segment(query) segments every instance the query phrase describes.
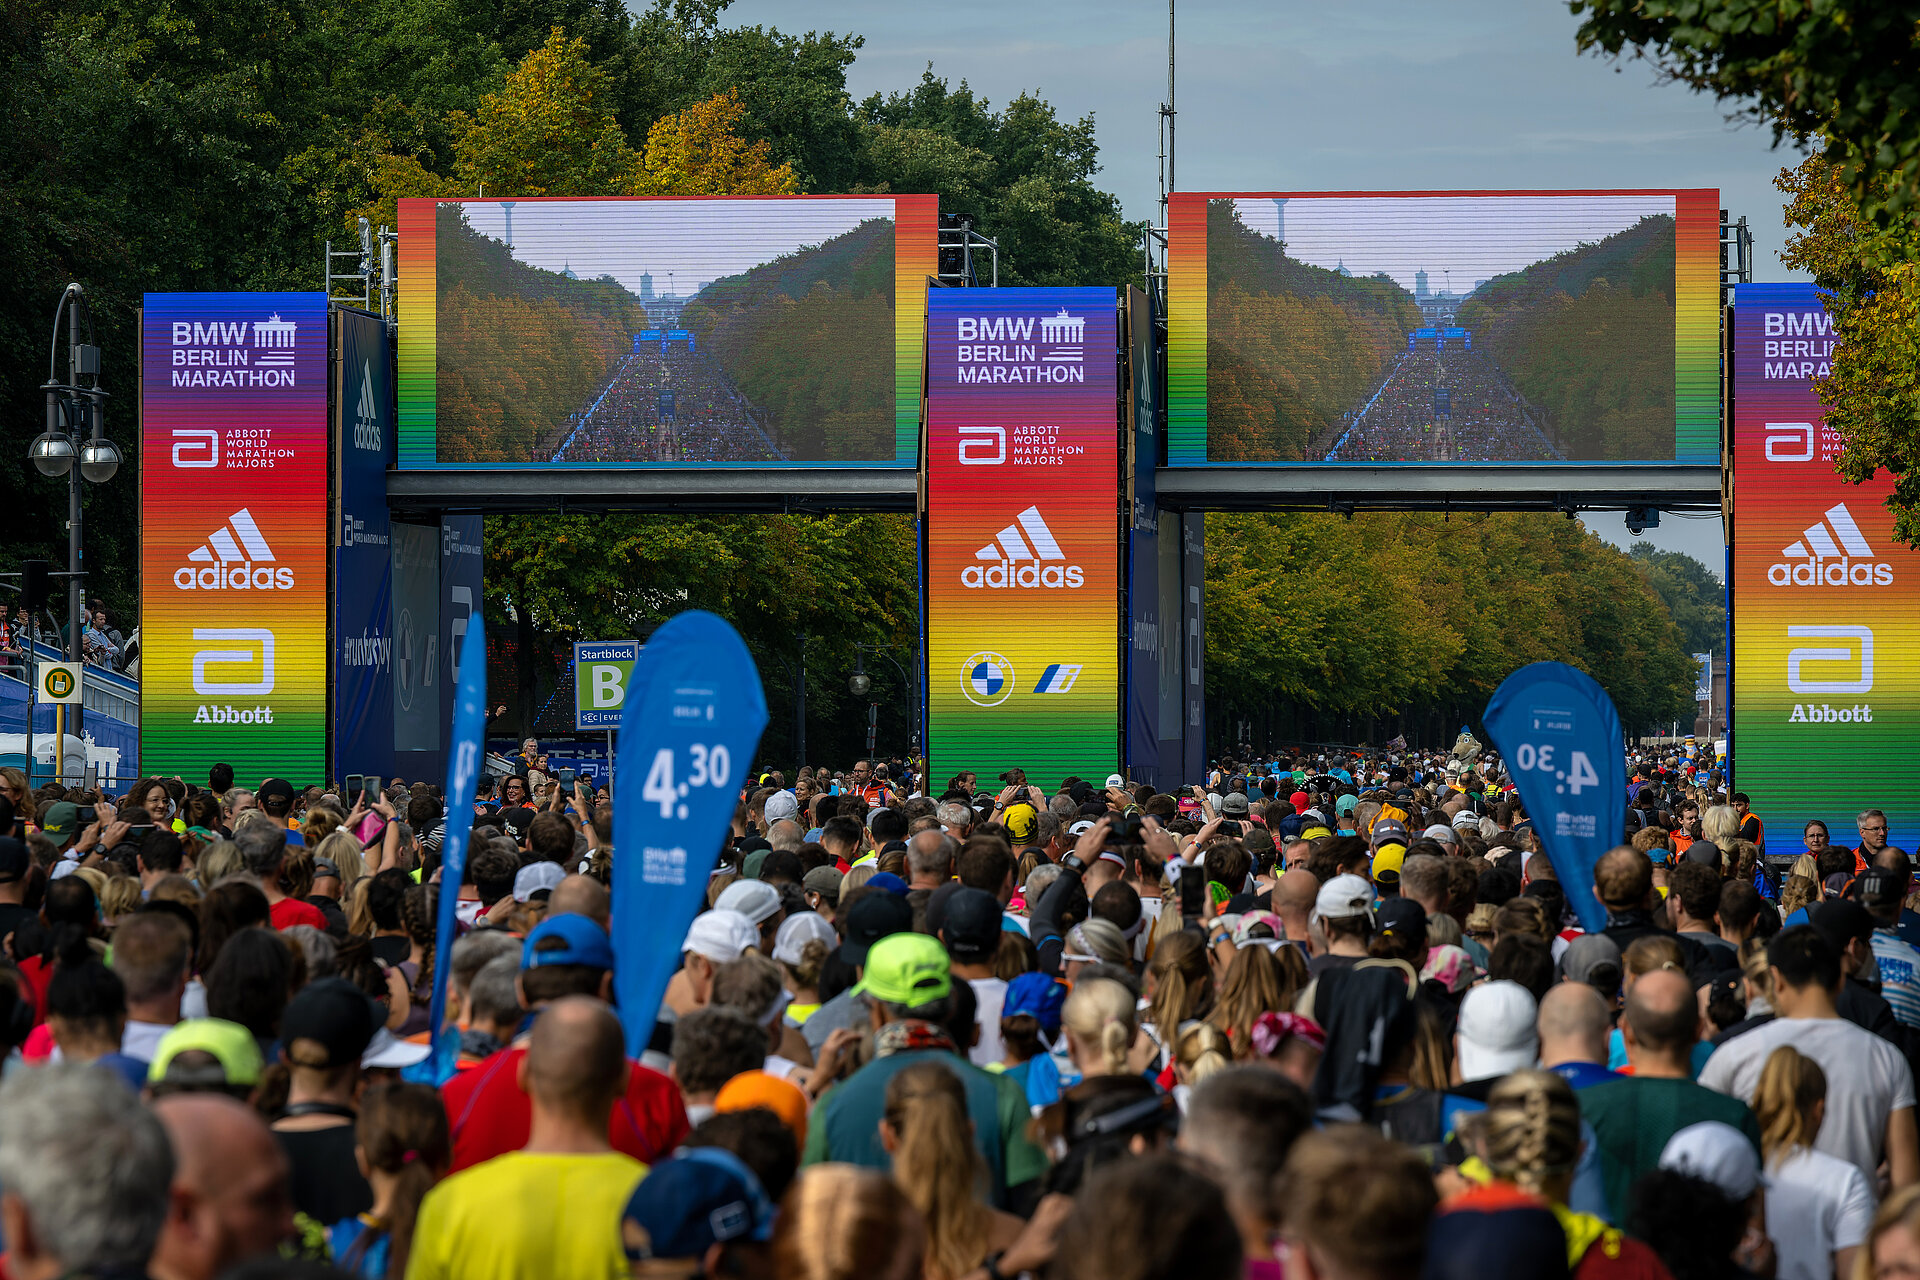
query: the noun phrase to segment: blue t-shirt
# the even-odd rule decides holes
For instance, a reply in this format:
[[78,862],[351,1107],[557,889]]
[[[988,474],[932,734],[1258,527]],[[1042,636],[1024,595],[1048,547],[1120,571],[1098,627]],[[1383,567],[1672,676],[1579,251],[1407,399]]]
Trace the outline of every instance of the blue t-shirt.
[[1567,1062],[1548,1068],[1568,1081],[1569,1085],[1576,1090],[1622,1078],[1618,1072],[1597,1064],[1584,1062]]
[[370,1226],[361,1216],[344,1219],[328,1228],[328,1239],[335,1266],[351,1275],[383,1280],[388,1271],[391,1237],[387,1230]]
[[93,1064],[111,1070],[122,1079],[137,1093],[146,1085],[150,1064],[116,1051],[100,1056]]
[[[1610,1032],[1608,1068],[1617,1072],[1629,1065],[1621,1030],[1617,1027]],[[1707,1041],[1697,1041],[1690,1054],[1690,1079],[1697,1080],[1715,1046]]]

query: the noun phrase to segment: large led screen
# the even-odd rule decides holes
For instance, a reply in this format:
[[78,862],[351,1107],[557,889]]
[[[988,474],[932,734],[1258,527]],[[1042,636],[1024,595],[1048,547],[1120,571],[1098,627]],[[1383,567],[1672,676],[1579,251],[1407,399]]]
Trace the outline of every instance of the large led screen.
[[328,319],[325,295],[316,293],[147,293],[142,322],[141,435],[142,666],[141,765],[155,774],[203,779],[213,763],[228,762],[247,787],[276,776],[300,786],[327,780],[329,506]]
[[968,770],[989,778],[1017,765],[1049,792],[1069,775],[1101,780],[1119,767],[1121,583],[1116,293],[1110,288],[935,289],[928,296],[926,602],[929,776],[943,779]]
[[1843,442],[1827,421],[1814,380],[1828,375],[1835,342],[1831,320],[1814,285],[1758,284],[1737,287],[1733,323],[1733,779],[1769,826],[1768,853],[1796,853],[1807,820],[1823,819],[1836,845],[1858,845],[1856,818],[1866,808],[1885,811],[1890,843],[1912,851],[1920,841],[1920,778],[1912,763],[1920,713],[1920,555],[1897,538],[1886,503],[1895,483],[1885,470],[1861,485],[1849,484],[1833,470]]
[[1610,192],[1176,194],[1169,212],[1168,462],[1172,465],[1310,463],[1716,463],[1718,459],[1718,193],[1714,189]]
[[399,467],[404,468],[765,464],[913,465],[916,461],[925,286],[936,270],[937,200],[933,196],[642,198],[400,201]]

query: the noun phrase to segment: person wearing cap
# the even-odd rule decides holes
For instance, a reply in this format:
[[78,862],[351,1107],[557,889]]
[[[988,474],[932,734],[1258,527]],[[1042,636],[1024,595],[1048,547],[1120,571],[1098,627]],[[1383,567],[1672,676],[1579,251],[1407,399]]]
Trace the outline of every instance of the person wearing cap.
[[326,1226],[370,1209],[374,1198],[355,1158],[356,1101],[361,1079],[361,1060],[384,1018],[379,1009],[357,986],[343,978],[325,978],[306,986],[288,1003],[281,1020],[280,1057],[291,1073],[287,1105],[271,1126],[291,1166],[291,1190],[295,1209],[314,1223]]
[[1686,1125],[1701,1120],[1718,1120],[1746,1135],[1757,1153],[1760,1140],[1759,1125],[1745,1102],[1691,1081],[1691,1057],[1702,1022],[1695,990],[1684,974],[1667,968],[1641,975],[1628,996],[1621,1023],[1632,1076],[1582,1089],[1580,1098],[1583,1117],[1593,1126],[1600,1148],[1609,1206],[1616,1222],[1626,1213],[1628,1191],[1639,1176],[1656,1167],[1668,1139]]
[[836,923],[841,885],[845,874],[831,864],[816,867],[806,872],[802,880],[802,894],[808,906],[830,924]]
[[840,1161],[885,1169],[889,1163],[879,1132],[889,1082],[900,1071],[917,1062],[935,1061],[957,1074],[964,1088],[975,1141],[991,1175],[988,1202],[999,1208],[1028,1203],[1047,1169],[1046,1157],[1026,1137],[1030,1111],[1025,1093],[1017,1082],[968,1064],[946,1028],[953,1012],[951,964],[939,941],[925,935],[905,932],[889,935],[872,944],[853,994],[866,1000],[875,1043],[875,1059],[821,1095],[809,1128],[803,1164]]
[[193,1092],[221,1093],[242,1101],[250,1099],[262,1076],[265,1065],[257,1042],[245,1026],[219,1019],[204,1018],[183,1021],[172,1028],[160,1041],[148,1070],[146,1090],[154,1098]]
[[1907,885],[1894,872],[1875,865],[1862,873],[1855,881],[1861,905],[1872,920],[1871,952],[1881,980],[1881,993],[1903,1026],[1920,1029],[1920,949],[1900,936],[1899,927]]
[[779,928],[785,917],[779,891],[770,884],[756,879],[740,879],[727,886],[715,903],[716,909],[735,911],[746,917],[758,931],[757,947],[764,954],[770,954]]
[[[863,892],[841,915],[839,931],[843,939],[838,951],[839,960],[861,974],[871,947],[886,936],[912,930],[912,910],[905,897],[883,892]],[[837,1030],[862,1030],[868,1025],[869,1014],[865,1003],[850,986],[827,1001],[807,1021],[801,1032],[817,1061],[830,1035]]]
[[[669,982],[661,1013],[661,1024],[666,1025],[669,1034],[672,1019],[709,1004],[713,977],[716,967],[736,961],[744,952],[759,948],[760,930],[751,919],[739,911],[727,908],[717,908],[696,916],[681,947],[682,965]],[[661,1027],[656,1025],[655,1040],[662,1039]]]
[[607,1004],[588,996],[570,995],[553,1000],[536,1022],[514,1074],[530,1103],[524,1140],[499,1156],[452,1174],[432,1189],[421,1204],[407,1274],[410,1280],[471,1280],[476,1277],[610,1277],[628,1274],[617,1222],[648,1166],[607,1141],[621,1123],[615,1114],[628,1090],[632,1065],[623,1052],[621,1026]]
[[[532,1104],[523,1083],[530,1036],[525,1031],[510,1044],[442,1085],[453,1137],[453,1170],[460,1171],[524,1145],[532,1122]],[[584,995],[603,1000],[611,993],[612,948],[604,930],[585,916],[567,914],[547,917],[529,933],[523,949],[519,982],[520,1003],[537,1029],[542,1011],[566,996]],[[690,1128],[678,1088],[665,1074],[628,1059],[625,1093],[611,1109],[606,1130],[611,1147],[645,1163],[672,1151]]]
[[693,1280],[697,1277],[763,1280],[774,1273],[769,1245],[776,1211],[755,1173],[735,1154],[720,1147],[689,1147],[653,1167],[630,1196],[620,1221],[621,1242],[634,1276],[652,1280]]
[[830,923],[815,912],[801,912],[786,918],[776,937],[772,958],[781,968],[783,982],[791,998],[783,1014],[788,1027],[801,1028],[821,1007],[817,987],[824,962],[840,942]]
[[1319,888],[1309,920],[1314,954],[1308,962],[1309,975],[1314,978],[1331,969],[1351,967],[1367,957],[1372,928],[1373,889],[1366,879],[1356,874],[1336,875]]
[[275,821],[276,825],[287,831],[286,844],[301,848],[305,843],[294,815],[295,793],[290,783],[284,779],[270,778],[263,781],[256,793],[257,806]]
[[975,1020],[980,1034],[966,1056],[976,1066],[985,1067],[1001,1061],[1006,1054],[1000,1028],[1007,982],[993,975],[992,962],[999,945],[1002,931],[1002,914],[998,900],[992,894],[977,888],[960,888],[947,899],[938,936],[947,949],[953,976],[967,981],[975,996]]
[[175,1155],[169,1210],[147,1269],[153,1280],[212,1280],[242,1262],[274,1253],[296,1231],[287,1159],[257,1112],[237,1099],[204,1092],[181,1092],[157,1098],[150,1108],[165,1129]]

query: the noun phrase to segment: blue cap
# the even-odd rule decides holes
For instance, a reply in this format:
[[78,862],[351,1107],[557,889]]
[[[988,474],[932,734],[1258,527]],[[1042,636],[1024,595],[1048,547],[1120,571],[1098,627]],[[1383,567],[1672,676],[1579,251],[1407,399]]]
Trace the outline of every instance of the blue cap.
[[882,872],[870,877],[866,882],[867,886],[885,891],[897,895],[906,895],[909,891],[909,885],[893,873]]
[[1057,1035],[1061,1026],[1063,1005],[1068,992],[1067,986],[1049,975],[1039,972],[1028,972],[1020,975],[1008,982],[1004,995],[1001,1017],[1024,1015],[1035,1017],[1044,1033],[1050,1037]]
[[701,1258],[712,1245],[736,1240],[767,1241],[773,1229],[774,1209],[755,1173],[733,1153],[719,1147],[683,1148],[670,1158],[656,1163],[632,1193],[623,1213],[622,1225],[628,1260]]
[[[594,920],[582,915],[570,913],[547,917],[528,934],[523,951],[522,969],[531,969],[554,965],[576,965],[612,970],[615,960],[608,936]],[[557,940],[564,945],[552,946],[552,940]]]

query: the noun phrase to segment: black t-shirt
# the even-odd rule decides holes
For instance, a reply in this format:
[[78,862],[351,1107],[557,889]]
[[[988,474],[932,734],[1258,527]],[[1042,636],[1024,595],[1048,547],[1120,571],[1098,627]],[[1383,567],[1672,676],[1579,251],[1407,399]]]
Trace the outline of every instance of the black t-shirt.
[[349,1122],[326,1128],[300,1131],[273,1130],[291,1165],[290,1188],[294,1208],[321,1224],[330,1225],[371,1209],[373,1202],[372,1190],[360,1173],[355,1158],[355,1125]]
[[376,935],[371,941],[371,952],[375,958],[389,965],[401,964],[411,957],[411,941],[403,935]]
[[4,940],[8,934],[16,934],[13,954],[16,958],[31,954],[38,954],[44,949],[40,940],[41,929],[37,912],[33,909],[16,903],[0,903],[0,940]]

